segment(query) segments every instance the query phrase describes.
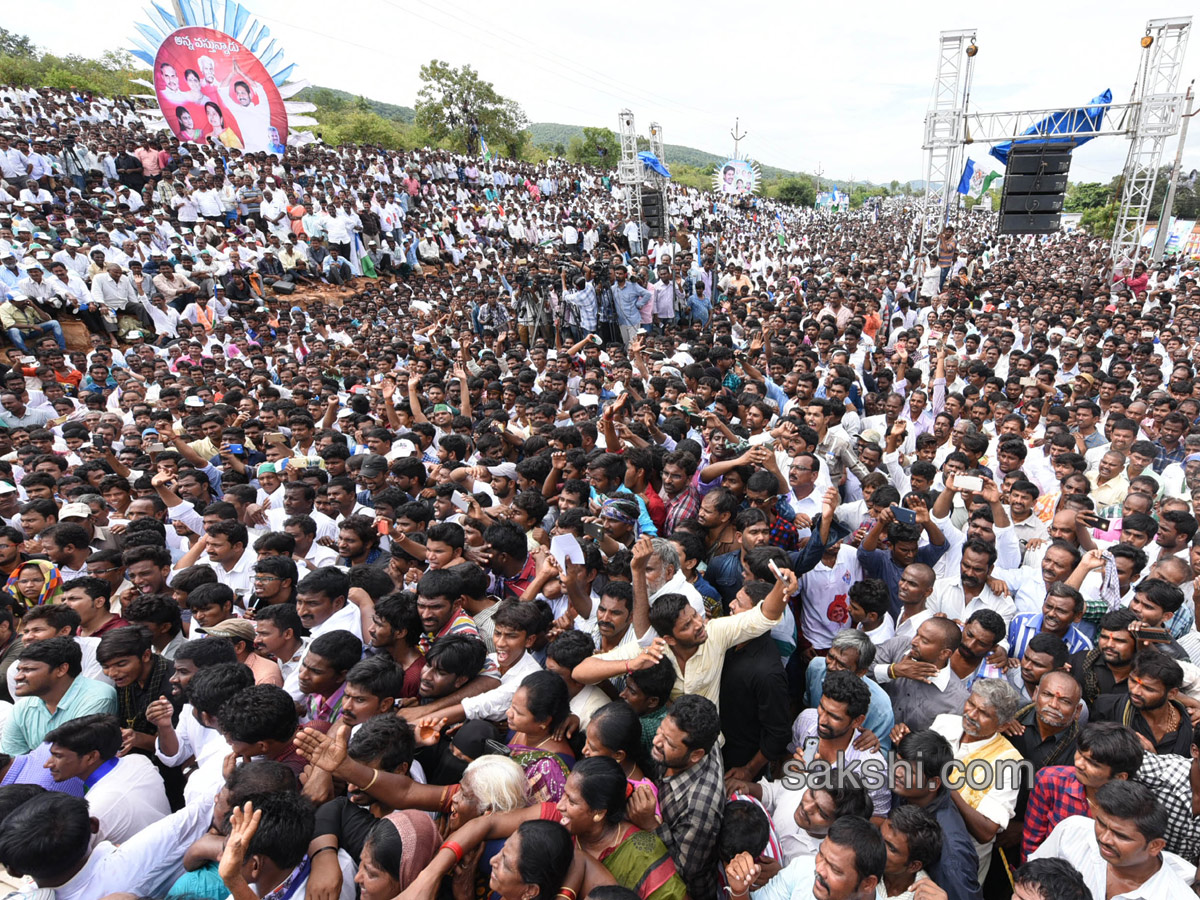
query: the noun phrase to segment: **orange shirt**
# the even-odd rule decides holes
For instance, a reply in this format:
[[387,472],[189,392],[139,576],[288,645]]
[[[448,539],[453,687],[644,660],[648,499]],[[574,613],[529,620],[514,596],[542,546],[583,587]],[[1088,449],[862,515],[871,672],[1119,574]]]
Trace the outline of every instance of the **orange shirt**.
[[283,687],[283,680],[281,669],[277,662],[265,658],[255,653],[251,653],[244,662],[252,671],[256,685],[271,685]]

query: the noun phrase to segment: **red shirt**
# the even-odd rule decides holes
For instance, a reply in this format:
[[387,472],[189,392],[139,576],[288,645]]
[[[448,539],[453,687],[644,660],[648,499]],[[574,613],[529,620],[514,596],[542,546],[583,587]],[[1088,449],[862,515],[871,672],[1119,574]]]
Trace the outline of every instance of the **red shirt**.
[[[305,768],[308,764],[307,760],[302,756],[293,744],[289,742],[283,751],[273,755],[268,755],[267,758],[283,764],[293,771],[298,777],[303,774]],[[325,728],[317,728],[323,733],[329,729],[329,723],[309,723],[306,727],[318,727],[318,724],[323,724]]]
[[1021,854],[1022,862],[1045,840],[1056,825],[1068,817],[1077,815],[1090,816],[1089,806],[1083,786],[1076,777],[1074,765],[1044,767],[1038,772],[1027,804]]
[[663,531],[667,515],[667,508],[659,493],[649,487],[641,496],[645,503],[648,515],[658,530],[660,536],[666,537]]
[[401,694],[402,698],[414,698],[419,697],[419,688],[421,675],[425,664],[425,660],[424,656],[419,656],[404,672]]
[[106,633],[115,629],[128,626],[130,623],[118,615],[107,622],[90,635],[92,637],[101,637]]

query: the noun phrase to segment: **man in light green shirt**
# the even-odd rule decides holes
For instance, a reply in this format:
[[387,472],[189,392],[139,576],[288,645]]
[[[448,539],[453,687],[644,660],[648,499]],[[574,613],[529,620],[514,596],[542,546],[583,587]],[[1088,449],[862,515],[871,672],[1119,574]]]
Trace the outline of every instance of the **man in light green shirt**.
[[16,704],[4,728],[3,736],[0,740],[0,753],[15,756],[29,752],[41,744],[46,734],[65,722],[89,714],[118,714],[118,705],[116,691],[111,685],[81,676],[82,664],[82,650],[72,637],[57,637],[31,643],[21,651],[16,664]]
[[697,614],[684,595],[668,593],[657,597],[650,611],[650,621],[659,635],[644,651],[637,642],[623,644],[607,652],[589,657],[573,670],[572,676],[578,683],[593,684],[637,670],[648,668],[666,655],[677,672],[672,699],[684,693],[704,696],[719,707],[721,675],[725,654],[731,647],[768,632],[783,619],[786,599],[797,591],[797,579],[791,569],[781,569],[772,590],[759,605],[744,612],[707,621]]

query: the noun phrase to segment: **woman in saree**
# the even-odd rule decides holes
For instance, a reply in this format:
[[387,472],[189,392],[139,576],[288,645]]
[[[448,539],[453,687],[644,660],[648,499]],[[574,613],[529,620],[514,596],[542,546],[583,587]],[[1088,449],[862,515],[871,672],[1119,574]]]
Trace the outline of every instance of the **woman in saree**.
[[360,900],[390,900],[409,886],[432,859],[437,850],[439,839],[436,827],[428,814],[414,810],[400,810],[389,813],[376,824],[363,847],[355,882],[359,887]]
[[596,756],[581,760],[568,778],[562,798],[557,803],[545,802],[512,812],[475,819],[451,834],[444,846],[458,844],[466,857],[483,842],[507,838],[531,822],[539,820],[559,822],[565,827],[575,848],[585,852],[574,856],[583,864],[585,889],[611,880],[637,893],[642,900],[684,900],[686,888],[664,843],[655,834],[641,830],[626,819],[628,782],[620,764],[608,757]]
[[645,776],[638,763],[638,758],[641,753],[642,732],[639,717],[625,701],[615,701],[602,707],[594,714],[585,731],[586,740],[582,751],[583,757],[607,757],[613,759],[622,767],[631,790],[641,786],[648,786],[657,799],[658,790],[653,781]]
[[568,691],[562,679],[547,670],[528,674],[514,694],[507,716],[510,732],[507,744],[512,758],[522,766],[530,782],[530,800],[557,802],[562,795],[567,776],[574,761],[574,754],[568,742],[554,738],[556,731],[570,713]]

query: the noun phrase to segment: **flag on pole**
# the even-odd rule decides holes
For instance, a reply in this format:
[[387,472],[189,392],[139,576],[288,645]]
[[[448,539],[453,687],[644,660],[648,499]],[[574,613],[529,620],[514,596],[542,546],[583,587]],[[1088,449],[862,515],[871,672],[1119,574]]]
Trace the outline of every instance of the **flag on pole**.
[[484,160],[490,160],[491,156],[490,151],[482,134],[480,134],[480,147],[481,155]]
[[976,199],[980,198],[989,188],[993,181],[1001,177],[1000,173],[984,169],[977,164],[972,159],[968,159],[957,188],[958,192]]

